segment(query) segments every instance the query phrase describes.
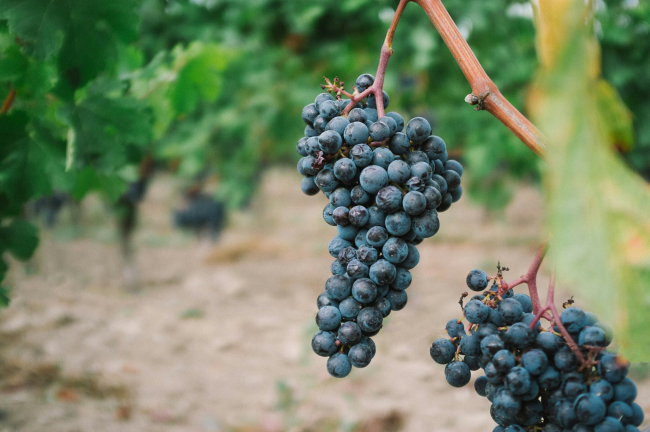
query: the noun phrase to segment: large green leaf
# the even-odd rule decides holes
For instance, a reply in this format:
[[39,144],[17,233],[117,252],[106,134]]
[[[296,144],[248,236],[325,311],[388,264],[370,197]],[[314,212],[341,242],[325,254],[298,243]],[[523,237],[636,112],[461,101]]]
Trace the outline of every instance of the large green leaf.
[[38,244],[38,230],[34,225],[21,219],[16,218],[9,224],[0,228],[0,241],[3,245],[15,258],[23,261],[29,259],[33,254]]
[[61,76],[71,88],[76,88],[89,81],[116,61],[118,43],[131,43],[137,36],[139,18],[136,12],[138,4],[137,0],[118,0],[114,1],[96,0],[3,0],[0,4],[0,17],[7,19],[10,32],[19,37],[26,50],[34,54],[38,59],[45,60],[58,53],[58,62]]
[[615,326],[617,342],[623,354],[635,361],[648,361],[650,357],[650,232],[650,186],[631,170],[613,150],[611,140],[617,137],[603,120],[596,90],[600,81],[598,44],[585,26],[586,9],[583,0],[566,0],[552,4],[540,2],[539,31],[539,47],[542,67],[533,100],[534,113],[540,127],[548,136],[548,165],[545,175],[548,208],[547,219],[560,280],[573,283],[596,309],[600,317]]

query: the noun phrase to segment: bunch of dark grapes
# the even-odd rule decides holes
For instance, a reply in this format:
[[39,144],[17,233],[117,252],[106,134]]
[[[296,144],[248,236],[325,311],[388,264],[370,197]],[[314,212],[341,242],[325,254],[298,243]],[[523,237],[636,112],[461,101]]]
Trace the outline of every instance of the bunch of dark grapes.
[[[469,383],[472,371],[483,368],[485,375],[477,378],[474,385],[477,393],[492,402],[490,413],[497,424],[493,432],[522,432],[526,431],[561,432],[638,432],[645,415],[634,401],[637,394],[636,385],[627,377],[629,363],[621,357],[604,350],[611,343],[612,331],[607,325],[599,322],[595,315],[575,307],[566,308],[561,315],[560,321],[577,345],[586,362],[583,366],[557,328],[545,329],[537,322],[530,328],[534,320],[532,303],[529,295],[508,293],[498,298],[495,284],[490,289],[472,298],[464,307],[464,320],[468,322],[467,332],[461,320],[451,319],[446,326],[448,337],[433,342],[429,353],[435,362],[446,365],[445,376],[449,384],[455,387],[461,387]],[[484,291],[488,286],[488,276],[483,270],[472,270],[467,277],[467,285],[474,291]]]
[[[415,117],[406,124],[400,114],[393,111],[378,119],[374,95],[360,102],[346,115],[340,115],[350,102],[323,92],[301,112],[306,125],[305,136],[297,143],[297,151],[302,157],[298,164],[298,171],[305,176],[301,185],[304,194],[315,195],[321,190],[329,200],[323,211],[323,217],[328,224],[337,228],[337,235],[329,243],[329,252],[335,259],[331,265],[332,276],[325,283],[325,291],[318,297],[316,322],[320,330],[312,339],[312,348],[317,355],[328,357],[327,370],[332,376],[342,378],[349,374],[352,367],[366,367],[377,351],[371,337],[379,333],[384,318],[394,311],[403,309],[407,302],[406,290],[411,283],[410,270],[419,263],[419,254],[415,246],[423,240],[436,234],[439,228],[438,213],[449,209],[462,195],[461,180],[462,164],[448,158],[445,141],[431,134],[431,126],[425,118]],[[356,90],[362,92],[374,83],[374,76],[364,73],[356,80]],[[383,92],[384,107],[389,105],[389,96]]]

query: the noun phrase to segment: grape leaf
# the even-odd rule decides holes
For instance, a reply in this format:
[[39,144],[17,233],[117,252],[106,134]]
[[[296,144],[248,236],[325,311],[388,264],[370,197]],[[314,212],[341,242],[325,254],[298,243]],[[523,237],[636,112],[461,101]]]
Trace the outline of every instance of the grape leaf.
[[38,230],[34,225],[24,220],[16,218],[10,224],[0,228],[0,241],[15,258],[23,261],[29,259],[34,252],[38,244]]
[[201,100],[212,101],[216,99],[221,89],[222,83],[222,73],[226,68],[230,54],[216,44],[204,44],[200,42],[194,42],[185,51],[178,47],[174,50],[175,58],[174,70],[178,70],[176,78],[170,85],[167,94],[171,101],[172,107],[178,115],[194,110]]
[[20,38],[26,50],[41,60],[46,60],[58,53],[58,64],[62,77],[72,88],[80,87],[115,63],[117,56],[117,45],[121,43],[130,43],[136,39],[139,23],[137,12],[138,1],[134,0],[106,1],[102,0],[4,0],[0,5],[0,17],[7,19],[10,32]]
[[585,24],[587,13],[583,0],[572,0],[553,5],[540,2],[538,19],[541,68],[531,99],[532,111],[540,127],[548,136],[547,166],[544,179],[547,198],[547,223],[552,236],[552,248],[556,261],[559,280],[572,283],[595,309],[601,319],[615,326],[615,337],[621,353],[633,361],[648,361],[650,357],[650,276],[650,186],[628,167],[614,151],[611,140],[615,138],[608,125],[603,124],[596,92],[600,78],[599,46]]

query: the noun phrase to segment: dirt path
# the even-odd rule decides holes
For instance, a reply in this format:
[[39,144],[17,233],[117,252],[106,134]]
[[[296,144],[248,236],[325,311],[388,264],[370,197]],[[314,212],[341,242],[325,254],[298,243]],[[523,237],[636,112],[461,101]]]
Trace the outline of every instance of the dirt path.
[[[534,190],[522,189],[501,222],[488,221],[481,209],[469,206],[464,199],[443,215],[440,235],[421,244],[421,264],[413,272],[414,283],[409,289],[409,303],[403,311],[391,314],[377,338],[378,353],[370,366],[341,381],[328,376],[324,360],[311,353],[309,341],[316,328],[313,322],[316,298],[329,274],[330,258],[325,248],[334,231],[321,220],[324,197],[312,198],[300,195],[297,176],[286,170],[272,170],[266,175],[262,189],[249,211],[233,216],[229,229],[215,247],[174,232],[169,225],[169,207],[175,198],[169,178],[156,181],[145,203],[137,238],[141,291],[132,295],[121,289],[122,271],[116,243],[85,238],[64,242],[52,240],[56,232],[45,237],[32,275],[15,264],[11,275],[17,287],[11,307],[0,313],[0,432],[207,431],[245,430],[250,431],[350,431],[362,421],[366,431],[381,432],[399,428],[371,421],[394,412],[397,424],[403,418],[405,432],[492,431],[488,401],[476,395],[471,386],[455,390],[446,385],[442,367],[433,363],[428,352],[431,341],[443,335],[444,322],[459,315],[458,297],[464,288],[464,274],[474,267],[488,268],[500,260],[520,275],[536,250],[541,201]],[[650,384],[640,384],[638,402],[650,413]],[[112,225],[97,212],[94,221],[111,239]],[[568,297],[571,292],[559,292],[558,298]]]

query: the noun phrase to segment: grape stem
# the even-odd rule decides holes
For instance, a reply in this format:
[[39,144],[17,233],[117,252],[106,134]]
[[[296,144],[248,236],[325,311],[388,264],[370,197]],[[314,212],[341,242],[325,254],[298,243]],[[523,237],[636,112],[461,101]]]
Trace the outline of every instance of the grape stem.
[[0,108],[0,114],[4,114],[8,112],[15,99],[17,93],[15,89],[11,87],[11,89],[3,102],[1,107]]
[[412,0],[423,9],[441,36],[443,40],[453,55],[462,71],[472,88],[472,94],[467,96],[466,101],[480,109],[484,109],[494,116],[513,132],[524,144],[540,157],[544,156],[546,149],[545,143],[546,139],[540,131],[503,96],[483,68],[440,0]]

